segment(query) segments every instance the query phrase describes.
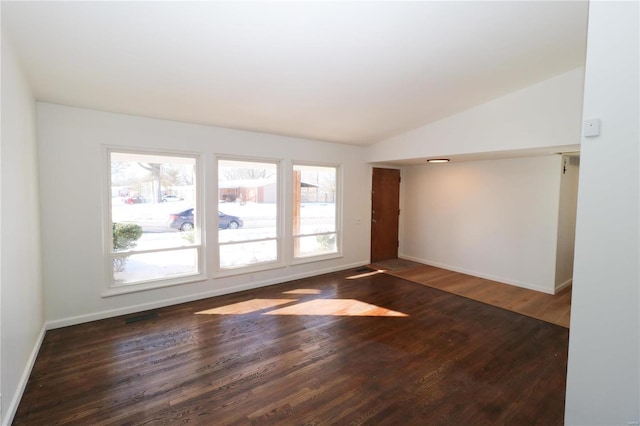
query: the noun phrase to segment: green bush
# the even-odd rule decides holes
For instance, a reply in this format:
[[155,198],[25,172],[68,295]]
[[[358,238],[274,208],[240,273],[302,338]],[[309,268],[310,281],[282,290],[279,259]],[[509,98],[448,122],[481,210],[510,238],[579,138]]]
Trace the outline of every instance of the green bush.
[[333,250],[335,246],[336,242],[336,235],[334,234],[326,234],[322,235],[315,236],[317,241],[324,250]]
[[[114,252],[122,251],[134,248],[137,244],[136,242],[142,235],[142,227],[135,224],[129,224],[113,223],[113,248]],[[113,258],[114,270],[119,272],[123,270],[128,256],[118,256]]]
[[135,224],[129,224],[113,223],[113,247],[114,251],[127,250],[136,246],[136,241],[142,236],[142,227]]
[[193,230],[189,230],[191,231],[184,231],[180,233],[183,240],[184,240],[191,244],[194,244],[195,240],[195,234]]

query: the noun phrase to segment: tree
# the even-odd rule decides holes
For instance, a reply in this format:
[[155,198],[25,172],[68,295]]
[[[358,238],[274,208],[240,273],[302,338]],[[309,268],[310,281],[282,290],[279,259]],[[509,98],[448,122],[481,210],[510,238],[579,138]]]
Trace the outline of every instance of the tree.
[[193,180],[194,168],[190,165],[167,163],[163,165],[162,172],[162,182],[164,187],[168,188],[176,186],[193,185]]
[[226,180],[247,180],[268,179],[276,175],[276,170],[267,168],[248,168],[228,167],[223,168],[223,174]]
[[152,192],[155,198],[155,203],[158,203],[162,201],[161,183],[162,163],[146,163],[138,162],[138,165],[151,173],[152,181]]
[[116,185],[118,186],[122,185],[126,183],[127,177],[126,172],[128,168],[129,164],[124,162],[118,161],[111,161],[111,175],[112,185]]

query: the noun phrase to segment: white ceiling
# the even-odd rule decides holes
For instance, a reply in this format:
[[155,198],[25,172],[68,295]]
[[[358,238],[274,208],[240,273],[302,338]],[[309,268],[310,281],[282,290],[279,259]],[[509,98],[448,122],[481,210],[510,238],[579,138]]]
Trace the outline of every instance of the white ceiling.
[[14,46],[38,100],[86,108],[352,144],[369,144],[442,118],[585,64],[587,5],[586,1],[404,2],[2,2],[2,32]]

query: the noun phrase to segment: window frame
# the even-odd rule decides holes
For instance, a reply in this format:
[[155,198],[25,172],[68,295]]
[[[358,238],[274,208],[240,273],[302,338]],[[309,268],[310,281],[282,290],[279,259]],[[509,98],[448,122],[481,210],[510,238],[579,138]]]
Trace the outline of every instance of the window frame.
[[[343,186],[343,169],[342,164],[302,161],[292,160],[289,170],[290,175],[289,192],[291,199],[289,215],[291,219],[289,226],[290,263],[292,265],[297,265],[339,258],[343,258],[343,249],[342,245],[343,237],[342,220],[343,212],[342,208]],[[336,176],[335,213],[335,232],[323,232],[319,233],[294,235],[293,232],[293,183],[293,174],[295,166],[301,166],[334,168]],[[322,235],[329,235],[336,234],[336,252],[302,257],[296,257],[294,251],[295,243],[295,239],[300,237]]]
[[[213,237],[213,251],[207,256],[213,260],[213,271],[212,278],[220,278],[276,269],[286,267],[286,261],[284,251],[285,236],[283,232],[285,223],[284,206],[286,198],[283,188],[287,177],[284,174],[283,159],[260,157],[219,154],[214,154],[214,179],[215,209],[212,209],[214,217],[207,223],[211,223],[215,231],[210,233]],[[229,161],[253,163],[262,163],[275,165],[277,174],[276,185],[276,236],[272,238],[265,238],[219,243],[219,222],[218,211],[222,210],[219,198],[220,161]],[[222,246],[252,243],[263,241],[276,241],[276,260],[230,268],[222,268],[220,264],[220,247]]]
[[[203,201],[204,187],[204,163],[202,159],[202,154],[195,152],[172,150],[122,147],[113,145],[103,146],[104,176],[102,186],[104,190],[103,219],[103,255],[105,262],[105,270],[106,286],[101,297],[107,297],[172,286],[186,284],[206,280],[207,275],[206,248],[205,232],[203,219],[206,213]],[[196,250],[197,258],[197,272],[171,276],[166,278],[154,278],[127,283],[115,283],[113,269],[113,259],[118,256],[113,251],[113,221],[111,161],[112,153],[161,156],[189,158],[195,160],[195,169],[194,178],[196,187],[194,193],[194,209],[199,212],[194,218],[195,240],[193,244],[175,247],[166,247],[155,249],[130,250],[132,255],[175,251]]]

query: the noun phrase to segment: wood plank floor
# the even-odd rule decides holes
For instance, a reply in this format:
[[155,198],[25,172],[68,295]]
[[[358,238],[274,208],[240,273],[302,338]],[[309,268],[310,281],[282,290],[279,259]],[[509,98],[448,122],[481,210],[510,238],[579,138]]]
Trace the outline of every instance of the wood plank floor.
[[[399,259],[395,261],[389,261],[385,263],[391,267],[386,269],[384,262],[380,265],[370,265],[374,268],[384,269],[385,273],[485,303],[568,328],[570,324],[571,296],[572,292],[570,287],[564,289],[556,295],[552,295],[497,282],[414,262]],[[398,264],[398,268],[393,267]]]
[[249,424],[308,425],[362,424],[381,425],[562,425],[563,419],[568,340],[567,329],[385,274],[359,275],[355,269],[205,300],[160,309],[146,319],[133,316],[113,318],[47,332],[14,421],[15,425],[128,425],[154,424],[242,425]]

